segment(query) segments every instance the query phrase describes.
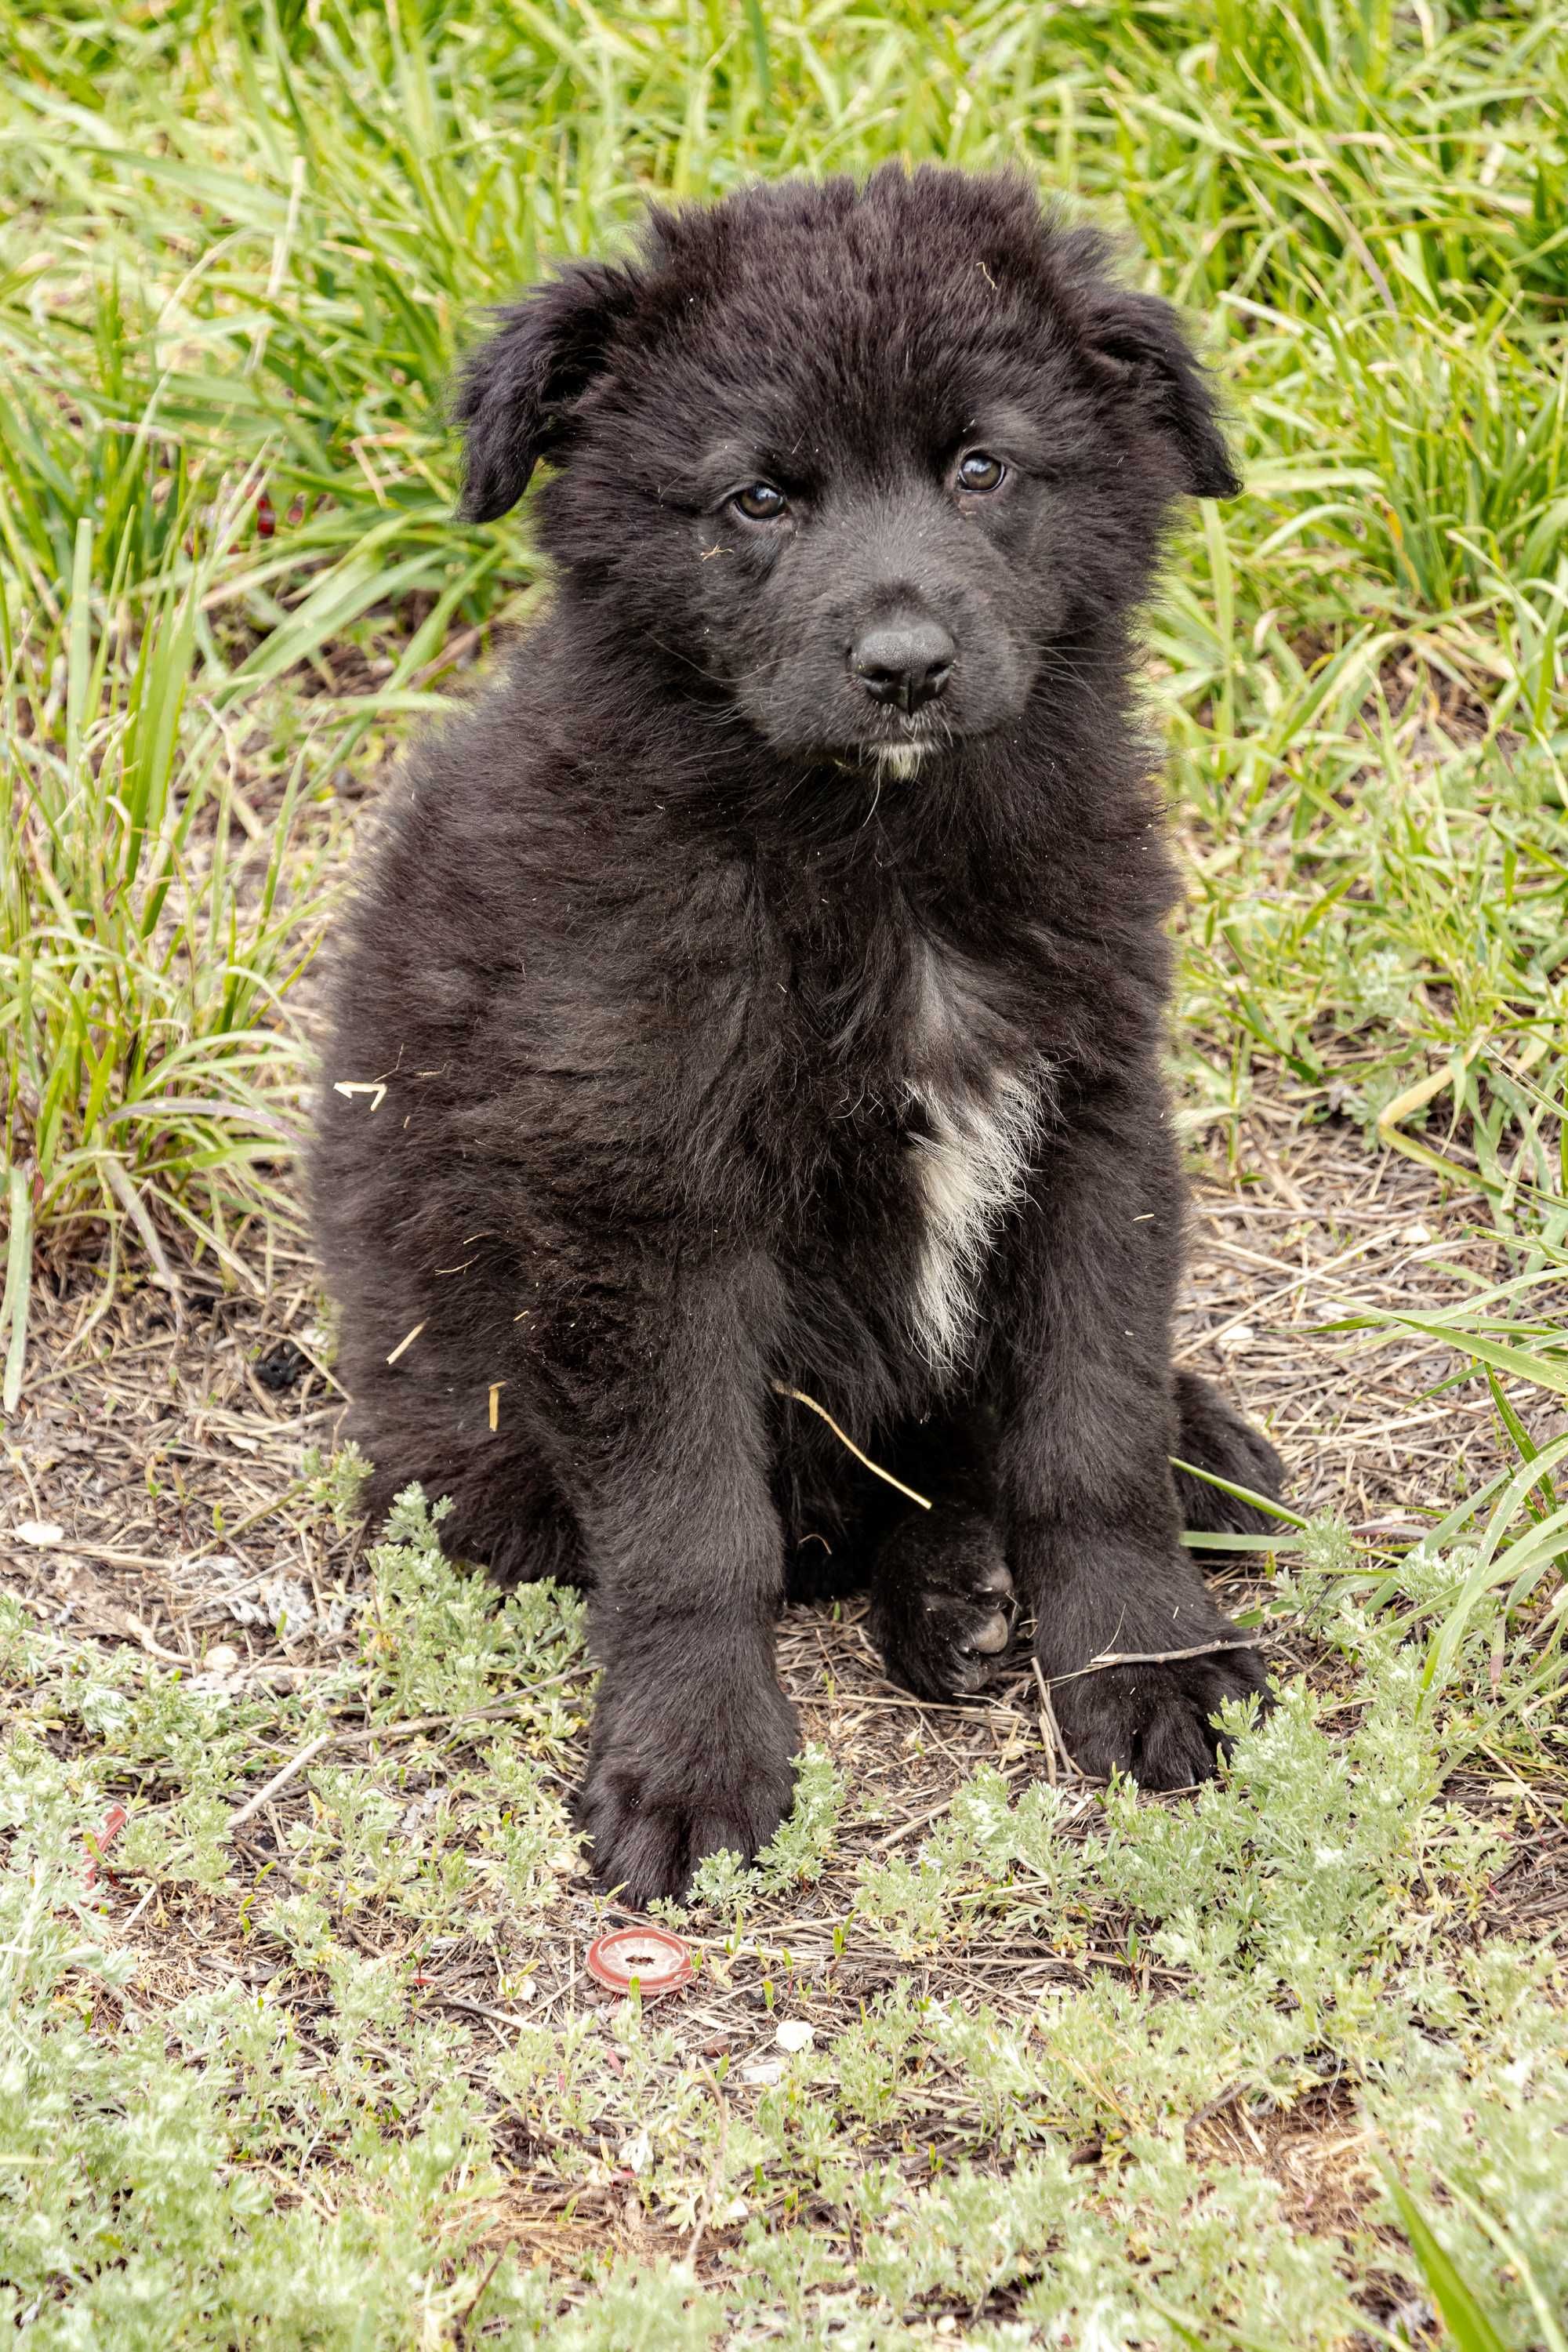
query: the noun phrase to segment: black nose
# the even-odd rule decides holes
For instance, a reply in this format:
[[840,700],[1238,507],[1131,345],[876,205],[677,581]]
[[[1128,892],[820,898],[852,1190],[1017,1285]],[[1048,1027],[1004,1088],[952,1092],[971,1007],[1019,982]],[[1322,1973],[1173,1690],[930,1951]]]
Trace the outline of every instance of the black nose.
[[850,650],[850,668],[868,695],[879,703],[894,703],[910,714],[942,693],[951,674],[956,650],[953,639],[937,621],[910,614],[877,623],[862,633]]

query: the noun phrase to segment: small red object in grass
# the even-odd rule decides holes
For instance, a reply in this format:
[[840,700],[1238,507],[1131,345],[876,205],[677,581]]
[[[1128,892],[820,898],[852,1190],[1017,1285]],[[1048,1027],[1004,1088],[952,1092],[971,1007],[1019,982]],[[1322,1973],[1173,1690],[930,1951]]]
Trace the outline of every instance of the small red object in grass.
[[694,1973],[689,1947],[670,1932],[655,1927],[628,1927],[603,1935],[591,1945],[586,1955],[586,1969],[598,1983],[616,1993],[627,1994],[635,1980],[645,2000],[687,1984]]
[[275,511],[268,493],[264,489],[258,495],[255,504],[257,536],[262,540],[269,540],[274,534],[276,527]]
[[116,1803],[110,1807],[101,1826],[96,1833],[89,1832],[84,1839],[89,1857],[85,1875],[85,1883],[89,1888],[96,1884],[99,1864],[105,1851],[118,1836],[129,1819],[125,1806]]

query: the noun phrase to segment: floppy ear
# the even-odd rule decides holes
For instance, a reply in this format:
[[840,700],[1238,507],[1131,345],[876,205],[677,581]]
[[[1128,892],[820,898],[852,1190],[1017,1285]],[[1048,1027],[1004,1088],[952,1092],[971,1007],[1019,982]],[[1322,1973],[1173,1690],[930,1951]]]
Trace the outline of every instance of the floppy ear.
[[1158,296],[1131,291],[1101,281],[1089,297],[1082,327],[1091,359],[1142,413],[1149,425],[1164,436],[1181,461],[1184,488],[1198,497],[1224,499],[1238,496],[1242,487],[1217,421],[1217,404],[1206,376],[1195,360],[1176,311]]
[[500,328],[470,355],[461,373],[452,410],[465,435],[464,484],[459,511],[468,522],[489,522],[507,512],[521,497],[537,462],[569,429],[572,407],[606,362],[610,337],[635,300],[639,283],[633,270],[598,261],[572,264],[516,304],[499,310]]

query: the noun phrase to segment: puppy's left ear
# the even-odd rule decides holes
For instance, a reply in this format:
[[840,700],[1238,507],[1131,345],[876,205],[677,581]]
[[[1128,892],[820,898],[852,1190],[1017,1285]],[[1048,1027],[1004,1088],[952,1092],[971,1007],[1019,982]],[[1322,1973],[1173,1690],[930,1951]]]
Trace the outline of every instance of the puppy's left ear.
[[1242,488],[1218,423],[1216,401],[1208,380],[1194,356],[1177,312],[1161,298],[1102,283],[1096,288],[1082,327],[1095,365],[1142,411],[1147,424],[1165,438],[1180,460],[1184,489],[1197,497],[1225,499],[1238,495]]
[[493,521],[518,503],[541,457],[563,448],[569,436],[572,408],[606,362],[611,338],[636,301],[640,281],[633,269],[599,262],[573,263],[516,304],[499,310],[500,328],[468,357],[459,378],[452,410],[465,435],[464,484],[459,512],[469,522]]

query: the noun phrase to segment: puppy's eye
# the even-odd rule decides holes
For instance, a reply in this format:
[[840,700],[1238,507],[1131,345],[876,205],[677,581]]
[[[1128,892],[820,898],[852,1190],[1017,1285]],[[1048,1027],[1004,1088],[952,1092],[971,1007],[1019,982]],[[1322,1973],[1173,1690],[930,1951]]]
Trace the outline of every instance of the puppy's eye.
[[765,481],[757,481],[736,492],[730,502],[741,515],[752,521],[769,521],[782,517],[787,509],[787,501],[783,492]]
[[998,488],[1007,470],[1001,461],[982,451],[973,451],[967,454],[960,460],[956,472],[957,485],[966,492],[984,494]]

